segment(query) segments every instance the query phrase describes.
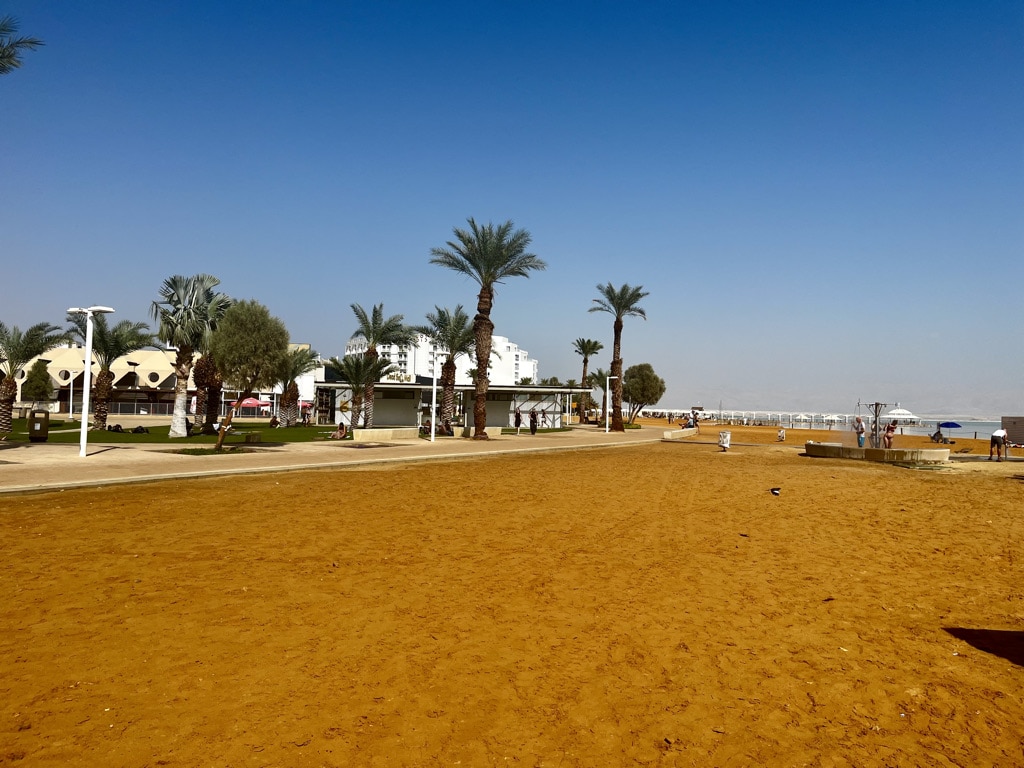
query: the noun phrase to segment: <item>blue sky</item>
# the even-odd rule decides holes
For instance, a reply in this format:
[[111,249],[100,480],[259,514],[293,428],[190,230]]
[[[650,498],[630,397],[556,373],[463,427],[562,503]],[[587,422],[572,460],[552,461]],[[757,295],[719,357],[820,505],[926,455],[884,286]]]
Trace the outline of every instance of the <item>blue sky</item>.
[[669,385],[663,405],[853,411],[858,400],[896,402],[921,413],[991,416],[1024,413],[1021,290],[1024,277],[1024,2],[647,3],[573,2],[0,2],[0,13],[18,17],[22,32],[47,42],[0,82],[4,182],[0,200],[0,320],[24,327],[43,320],[63,324],[65,307],[94,303],[114,306],[118,317],[144,321],[165,277],[211,272],[235,298],[256,298],[325,356],[340,354],[355,325],[349,304],[378,304],[416,324],[436,305],[475,309],[475,283],[429,264],[430,254],[472,215],[480,222],[512,220],[533,234],[532,251],[549,263],[547,271],[500,286],[492,318],[497,328],[541,361],[541,375],[578,379],[582,365],[571,344],[581,336],[606,343],[595,365],[609,367],[612,317],[589,311],[598,283],[644,285],[648,320],[627,319],[623,342],[625,365],[650,362]]

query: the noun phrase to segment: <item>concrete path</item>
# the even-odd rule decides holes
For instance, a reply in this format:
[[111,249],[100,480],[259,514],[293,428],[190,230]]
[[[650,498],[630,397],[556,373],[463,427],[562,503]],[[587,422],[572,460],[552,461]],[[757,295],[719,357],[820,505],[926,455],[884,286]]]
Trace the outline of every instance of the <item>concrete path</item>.
[[33,443],[0,443],[0,494],[21,493],[170,479],[299,470],[358,467],[363,465],[426,460],[448,460],[511,453],[593,449],[650,443],[662,440],[663,430],[653,428],[606,434],[602,429],[587,425],[565,432],[513,435],[482,441],[459,438],[438,439],[434,443],[420,439],[391,441],[385,444],[355,444],[350,441],[321,441],[250,447],[251,451],[199,456],[182,455],[176,452],[183,446],[139,443],[135,445],[101,443],[102,433],[91,435],[86,456],[81,458],[79,444]]

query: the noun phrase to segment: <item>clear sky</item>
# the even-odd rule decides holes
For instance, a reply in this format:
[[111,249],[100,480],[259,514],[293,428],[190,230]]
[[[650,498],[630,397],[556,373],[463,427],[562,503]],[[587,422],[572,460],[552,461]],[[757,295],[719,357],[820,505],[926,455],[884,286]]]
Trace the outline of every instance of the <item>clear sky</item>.
[[669,385],[664,406],[854,411],[858,400],[896,403],[920,413],[993,416],[1024,413],[1024,260],[1024,2],[603,2],[418,2],[209,2],[0,0],[0,10],[47,45],[25,54],[23,68],[0,78],[0,320],[23,328],[43,320],[63,325],[65,308],[96,303],[116,307],[115,319],[147,320],[161,282],[171,274],[214,273],[230,296],[260,300],[285,322],[294,341],[310,342],[323,356],[340,355],[356,324],[349,304],[374,305],[419,324],[434,305],[475,309],[475,283],[428,263],[432,247],[443,245],[470,215],[480,222],[512,220],[533,235],[532,251],[549,263],[547,271],[500,285],[492,317],[497,328],[539,360],[541,377],[580,378],[573,340],[593,337],[607,346],[591,367],[610,367],[612,317],[588,311],[599,283],[643,285],[647,318],[625,320],[624,365],[650,362]]

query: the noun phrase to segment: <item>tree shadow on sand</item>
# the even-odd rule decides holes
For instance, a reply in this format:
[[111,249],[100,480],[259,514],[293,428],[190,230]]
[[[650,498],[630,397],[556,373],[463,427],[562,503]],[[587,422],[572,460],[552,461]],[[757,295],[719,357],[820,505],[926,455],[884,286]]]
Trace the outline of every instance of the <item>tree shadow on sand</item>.
[[1024,667],[1024,631],[957,628],[946,627],[946,632],[980,650],[1003,658],[1020,667]]

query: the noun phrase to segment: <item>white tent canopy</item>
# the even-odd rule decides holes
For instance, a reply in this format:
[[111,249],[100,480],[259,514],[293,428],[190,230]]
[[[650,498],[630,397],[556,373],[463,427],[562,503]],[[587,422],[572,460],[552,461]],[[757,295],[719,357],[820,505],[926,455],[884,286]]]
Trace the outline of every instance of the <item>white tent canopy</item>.
[[906,423],[915,422],[919,421],[918,417],[908,410],[901,408],[894,408],[885,414],[885,418],[889,420],[895,420]]

